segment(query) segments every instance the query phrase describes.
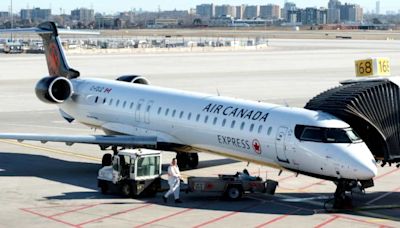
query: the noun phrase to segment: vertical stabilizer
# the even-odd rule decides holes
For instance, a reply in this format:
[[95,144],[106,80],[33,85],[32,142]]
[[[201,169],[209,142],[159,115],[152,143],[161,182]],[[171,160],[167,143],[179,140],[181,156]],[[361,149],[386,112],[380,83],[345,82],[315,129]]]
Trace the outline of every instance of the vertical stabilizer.
[[42,37],[43,41],[44,49],[50,77],[51,76],[60,76],[65,77],[70,79],[79,77],[80,73],[74,69],[70,68],[65,57],[63,48],[58,35],[58,31],[56,26],[54,22],[44,22],[37,27],[43,32],[38,32],[41,37]]

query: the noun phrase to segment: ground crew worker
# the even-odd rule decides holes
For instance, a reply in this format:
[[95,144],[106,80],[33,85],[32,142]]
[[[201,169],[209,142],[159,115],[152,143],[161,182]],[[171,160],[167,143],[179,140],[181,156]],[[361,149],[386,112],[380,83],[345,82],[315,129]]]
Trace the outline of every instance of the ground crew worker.
[[177,165],[177,159],[175,158],[173,158],[171,163],[169,167],[168,168],[168,183],[170,188],[169,190],[163,197],[164,202],[166,203],[169,196],[170,195],[173,193],[174,194],[175,202],[176,203],[181,203],[183,202],[179,199],[180,187],[180,177],[181,177],[180,173],[179,168]]

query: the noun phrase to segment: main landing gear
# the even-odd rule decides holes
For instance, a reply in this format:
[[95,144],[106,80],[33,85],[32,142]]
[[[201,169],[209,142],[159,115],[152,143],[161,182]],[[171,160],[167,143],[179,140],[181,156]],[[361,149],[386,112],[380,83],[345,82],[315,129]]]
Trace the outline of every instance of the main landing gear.
[[193,153],[177,152],[177,153],[176,157],[179,168],[183,170],[188,169],[193,169],[197,168],[199,161],[198,155],[197,153]]

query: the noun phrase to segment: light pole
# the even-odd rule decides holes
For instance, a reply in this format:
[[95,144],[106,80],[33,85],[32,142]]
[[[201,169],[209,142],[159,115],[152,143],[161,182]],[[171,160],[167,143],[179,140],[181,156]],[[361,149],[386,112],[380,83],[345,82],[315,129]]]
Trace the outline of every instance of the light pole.
[[[11,12],[10,11],[11,15],[11,30],[13,27],[13,1],[11,0],[10,10]],[[13,40],[13,35],[11,31],[11,43]]]

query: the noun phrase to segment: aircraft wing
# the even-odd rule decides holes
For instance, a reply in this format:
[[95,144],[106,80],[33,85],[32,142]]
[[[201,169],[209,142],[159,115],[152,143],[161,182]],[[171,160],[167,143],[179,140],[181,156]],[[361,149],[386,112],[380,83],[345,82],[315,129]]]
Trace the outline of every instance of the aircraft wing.
[[28,141],[39,141],[43,143],[52,142],[62,142],[69,146],[76,143],[89,144],[94,144],[102,146],[112,146],[133,147],[148,146],[152,147],[156,147],[157,143],[157,137],[149,136],[141,136],[119,135],[53,135],[31,134],[0,134],[0,139],[9,139],[16,140],[20,142],[27,140]]

